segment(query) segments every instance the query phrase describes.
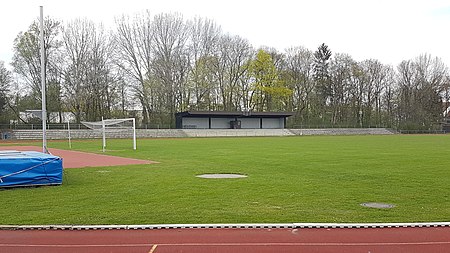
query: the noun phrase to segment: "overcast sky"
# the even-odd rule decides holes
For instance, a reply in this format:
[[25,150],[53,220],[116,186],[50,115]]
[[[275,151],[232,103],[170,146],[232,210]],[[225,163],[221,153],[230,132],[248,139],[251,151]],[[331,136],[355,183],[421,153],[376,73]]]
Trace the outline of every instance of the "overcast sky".
[[39,17],[39,6],[44,5],[44,15],[67,22],[77,18],[86,18],[96,22],[102,22],[106,27],[114,25],[114,18],[123,14],[133,15],[148,9],[153,14],[176,12],[183,14],[185,18],[199,16],[213,19],[226,32],[247,38],[254,47],[266,46],[273,47],[281,51],[292,46],[302,46],[314,50],[322,43],[326,43],[333,53],[348,53],[356,60],[377,59],[386,64],[396,65],[403,60],[412,59],[424,53],[440,57],[450,68],[450,0],[275,0],[271,1],[263,0],[128,0],[121,1],[113,0],[108,1],[92,0],[4,0],[0,6],[0,60],[7,64],[11,63],[13,41],[19,32],[27,30],[30,24]]

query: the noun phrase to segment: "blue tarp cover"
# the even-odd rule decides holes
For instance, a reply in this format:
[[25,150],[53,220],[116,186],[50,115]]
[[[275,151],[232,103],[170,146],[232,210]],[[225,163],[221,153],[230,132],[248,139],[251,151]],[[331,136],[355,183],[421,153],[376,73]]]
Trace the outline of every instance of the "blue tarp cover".
[[0,150],[0,187],[32,186],[33,185],[53,185],[62,183],[62,171],[63,173],[62,160],[60,157],[48,154],[32,151],[22,151]]

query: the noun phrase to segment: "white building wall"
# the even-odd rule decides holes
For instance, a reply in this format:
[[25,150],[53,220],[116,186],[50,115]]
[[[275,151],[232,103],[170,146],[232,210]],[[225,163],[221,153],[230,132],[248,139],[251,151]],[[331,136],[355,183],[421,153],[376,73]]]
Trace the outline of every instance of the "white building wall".
[[244,129],[259,129],[260,127],[260,119],[258,118],[239,118],[237,119],[241,121],[241,128]]
[[231,127],[230,122],[235,120],[235,118],[211,118],[211,129],[230,129]]
[[284,127],[284,119],[282,118],[263,118],[262,121],[262,128],[269,129],[285,128]]
[[207,118],[197,118],[189,117],[186,117],[182,118],[182,128],[185,129],[208,129],[209,127],[209,119]]

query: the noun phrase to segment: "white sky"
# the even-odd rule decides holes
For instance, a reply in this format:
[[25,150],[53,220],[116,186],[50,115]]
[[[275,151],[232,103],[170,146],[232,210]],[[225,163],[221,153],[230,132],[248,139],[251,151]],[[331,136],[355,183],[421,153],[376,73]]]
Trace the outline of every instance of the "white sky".
[[44,15],[67,22],[76,18],[86,18],[110,26],[114,25],[114,18],[123,14],[133,15],[148,9],[153,15],[165,12],[179,12],[186,18],[197,16],[213,19],[226,32],[247,38],[254,47],[265,46],[273,47],[281,51],[292,46],[303,46],[314,51],[322,42],[326,43],[333,53],[348,53],[356,60],[377,59],[386,64],[396,65],[403,60],[412,59],[424,53],[440,57],[450,68],[450,0],[275,0],[221,0],[128,0],[122,1],[112,0],[108,1],[92,0],[5,0],[0,3],[0,61],[4,61],[6,65],[11,62],[13,41],[19,32],[27,30],[32,21],[38,18],[40,5],[44,5]]

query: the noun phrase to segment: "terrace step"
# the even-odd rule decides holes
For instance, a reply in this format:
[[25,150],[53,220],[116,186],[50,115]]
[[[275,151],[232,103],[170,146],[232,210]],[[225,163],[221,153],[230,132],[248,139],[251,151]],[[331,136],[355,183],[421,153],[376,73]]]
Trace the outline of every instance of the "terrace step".
[[[388,135],[394,133],[386,128],[333,128],[331,129],[137,129],[136,134],[137,138],[169,138],[192,137],[230,137],[263,136],[282,136],[305,135]],[[42,138],[42,130],[8,130],[9,138],[20,140],[36,140]],[[83,129],[75,129],[70,131],[71,139],[97,139],[102,138],[102,133],[98,131],[87,130]],[[47,139],[51,140],[62,139],[68,139],[68,130],[49,129],[47,132]],[[132,134],[131,130],[117,132],[106,132],[106,138],[131,138]]]
[[290,129],[289,131],[296,135],[385,135],[394,134],[393,132],[385,128],[329,128],[325,129]]

